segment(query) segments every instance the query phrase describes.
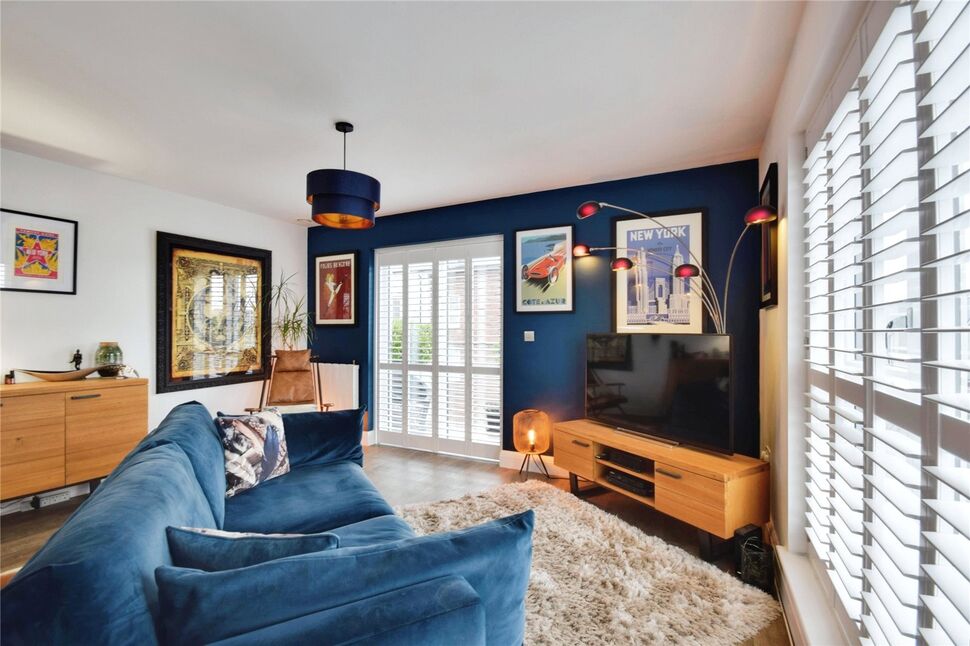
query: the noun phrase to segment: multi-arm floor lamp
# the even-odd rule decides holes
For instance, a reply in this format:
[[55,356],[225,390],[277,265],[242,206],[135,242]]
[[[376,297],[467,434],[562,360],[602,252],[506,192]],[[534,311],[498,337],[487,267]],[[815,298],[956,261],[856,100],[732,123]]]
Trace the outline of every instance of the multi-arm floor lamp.
[[[778,217],[776,209],[769,205],[760,205],[749,209],[744,218],[745,225],[738,237],[729,260],[723,295],[723,308],[707,272],[697,257],[691,252],[688,244],[671,229],[647,214],[604,202],[588,201],[581,204],[577,209],[577,218],[581,220],[594,216],[602,209],[609,208],[639,216],[649,220],[667,232],[683,245],[688,252],[690,261],[672,268],[675,277],[692,279],[697,278],[700,284],[698,292],[718,334],[725,334],[728,309],[729,289],[735,256],[741,241],[749,228],[774,221]],[[590,247],[584,244],[576,244],[573,250],[574,257],[588,256],[597,251],[613,250],[627,254],[632,251],[635,259],[625,255],[616,257],[611,263],[611,270],[616,271],[625,271],[645,262],[645,256],[650,256],[671,267],[669,262],[652,253],[642,250],[623,247]]]

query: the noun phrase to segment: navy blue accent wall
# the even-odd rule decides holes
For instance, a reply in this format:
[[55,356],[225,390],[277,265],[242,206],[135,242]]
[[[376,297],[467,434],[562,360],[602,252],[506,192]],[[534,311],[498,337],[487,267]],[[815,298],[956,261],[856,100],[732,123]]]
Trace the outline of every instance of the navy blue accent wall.
[[[577,259],[574,313],[518,314],[515,310],[515,230],[575,223],[575,240],[594,246],[610,246],[615,212],[604,211],[590,219],[577,221],[574,209],[585,200],[605,201],[645,212],[707,208],[706,267],[718,291],[722,291],[729,257],[747,209],[758,202],[759,177],[757,159],[458,205],[380,218],[372,230],[350,231],[318,227],[308,230],[309,308],[314,311],[314,256],[335,252],[359,249],[358,325],[351,328],[317,326],[313,350],[323,361],[344,362],[355,360],[362,365],[360,390],[363,403],[372,409],[373,310],[371,303],[374,249],[491,234],[504,234],[504,448],[511,449],[512,415],[523,408],[535,407],[547,410],[555,421],[578,418],[584,414],[584,342],[587,332],[612,332],[612,276],[607,255]],[[733,275],[728,327],[734,347],[735,451],[756,457],[759,447],[759,231],[749,231],[739,250]],[[523,343],[524,330],[535,330],[535,342]]]

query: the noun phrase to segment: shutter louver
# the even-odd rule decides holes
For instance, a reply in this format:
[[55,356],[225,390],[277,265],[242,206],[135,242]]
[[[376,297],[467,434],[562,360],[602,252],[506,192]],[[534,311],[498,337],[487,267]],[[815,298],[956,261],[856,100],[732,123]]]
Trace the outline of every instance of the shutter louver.
[[965,644],[970,634],[970,128],[970,8],[964,1],[899,3],[862,65],[857,85],[846,96],[805,162],[805,227],[807,407],[807,532],[814,551],[830,571],[833,586],[865,642],[876,644]]

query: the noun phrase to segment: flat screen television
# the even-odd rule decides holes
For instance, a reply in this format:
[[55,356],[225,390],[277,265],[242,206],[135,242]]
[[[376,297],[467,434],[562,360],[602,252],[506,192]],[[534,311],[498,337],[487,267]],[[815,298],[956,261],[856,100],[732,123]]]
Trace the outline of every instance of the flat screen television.
[[729,335],[691,334],[588,334],[586,350],[586,387],[585,410],[587,418],[621,430],[725,453],[733,453],[731,381],[731,345]]

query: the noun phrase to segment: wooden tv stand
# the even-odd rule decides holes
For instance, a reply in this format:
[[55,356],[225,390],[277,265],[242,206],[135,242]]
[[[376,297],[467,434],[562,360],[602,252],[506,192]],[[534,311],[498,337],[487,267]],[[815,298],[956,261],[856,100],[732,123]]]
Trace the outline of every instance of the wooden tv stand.
[[[726,539],[732,538],[735,530],[748,524],[764,526],[769,518],[769,465],[761,460],[736,454],[728,456],[680,446],[673,446],[657,441],[617,431],[613,428],[584,419],[555,423],[553,436],[554,460],[556,465],[570,472],[570,487],[573,494],[579,493],[578,476],[631,498],[700,529],[702,557],[711,560],[711,536]],[[605,475],[610,468],[654,483],[654,497],[645,497],[626,490],[607,481]],[[638,472],[598,457],[610,447],[644,458],[647,462],[644,472]]]

